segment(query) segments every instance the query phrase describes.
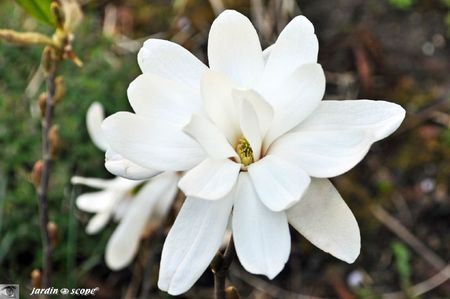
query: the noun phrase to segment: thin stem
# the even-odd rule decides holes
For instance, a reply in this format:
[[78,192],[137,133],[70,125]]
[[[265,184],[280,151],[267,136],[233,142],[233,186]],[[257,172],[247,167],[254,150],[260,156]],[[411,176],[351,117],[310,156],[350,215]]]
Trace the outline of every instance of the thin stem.
[[234,244],[233,237],[231,237],[226,249],[222,257],[221,262],[219,267],[213,271],[214,275],[214,299],[226,299],[225,288],[225,283],[228,271],[234,258],[236,254]]
[[54,103],[55,90],[56,62],[54,64],[48,74],[47,81],[47,95],[44,118],[42,122],[42,143],[43,167],[39,190],[38,191],[39,199],[40,221],[40,227],[42,239],[43,257],[42,288],[47,288],[49,285],[52,269],[51,257],[52,253],[51,241],[47,227],[49,221],[48,202],[48,193],[51,169],[52,165],[51,148],[51,143],[49,138],[49,134],[53,119]]

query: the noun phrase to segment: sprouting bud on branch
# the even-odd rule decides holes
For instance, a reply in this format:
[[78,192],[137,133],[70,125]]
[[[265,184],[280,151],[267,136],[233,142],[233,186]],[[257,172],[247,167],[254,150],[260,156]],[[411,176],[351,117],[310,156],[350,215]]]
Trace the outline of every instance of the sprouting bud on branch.
[[59,135],[59,128],[57,125],[53,125],[50,129],[49,134],[48,132],[48,137],[50,145],[50,155],[51,159],[55,159],[60,149],[61,145],[61,143]]
[[42,160],[39,160],[35,162],[35,163],[32,170],[30,179],[31,181],[38,190],[40,184],[42,175],[43,169],[44,164]]
[[62,76],[58,76],[55,80],[55,92],[54,99],[55,103],[60,103],[66,94],[66,88],[64,79]]
[[51,4],[51,8],[52,12],[55,17],[57,28],[60,30],[64,30],[65,17],[63,9],[60,2],[56,0],[53,0]]
[[41,114],[42,118],[43,117],[45,116],[46,106],[47,99],[48,95],[47,92],[42,92],[38,98],[38,104]]
[[47,46],[47,47],[44,48],[42,56],[42,65],[44,69],[47,74],[51,72],[55,65],[54,62],[56,58],[56,56],[55,52],[53,48]]
[[59,232],[58,227],[56,223],[52,221],[49,221],[47,225],[47,230],[50,238],[51,244],[52,247],[54,248],[58,245],[59,241]]
[[34,269],[31,273],[31,283],[33,288],[41,288],[41,271],[38,269]]
[[226,288],[225,293],[225,298],[228,299],[240,299],[240,297],[237,290],[234,286],[230,286]]
[[36,45],[55,46],[54,41],[50,38],[42,34],[34,32],[18,32],[13,30],[5,29],[0,29],[0,38],[13,43],[24,45]]

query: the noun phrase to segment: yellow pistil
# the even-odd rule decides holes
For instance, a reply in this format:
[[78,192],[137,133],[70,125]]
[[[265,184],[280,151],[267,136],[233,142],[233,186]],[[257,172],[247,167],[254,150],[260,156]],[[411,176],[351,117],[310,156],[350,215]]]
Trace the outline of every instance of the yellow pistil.
[[239,138],[235,149],[240,159],[242,164],[245,166],[247,166],[254,162],[253,151],[251,147],[249,142],[243,137]]

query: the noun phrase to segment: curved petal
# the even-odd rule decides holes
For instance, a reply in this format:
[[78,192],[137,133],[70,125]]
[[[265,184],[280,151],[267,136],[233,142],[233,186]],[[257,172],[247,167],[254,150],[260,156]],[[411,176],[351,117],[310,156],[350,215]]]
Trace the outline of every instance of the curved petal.
[[101,230],[106,226],[109,221],[111,217],[111,212],[112,211],[108,210],[103,212],[98,213],[91,218],[86,227],[86,233],[90,235],[98,233]]
[[191,117],[192,113],[197,112],[201,109],[201,101],[200,94],[193,91],[189,88],[177,82],[148,73],[144,73],[136,78],[129,86],[127,91],[129,102],[136,114],[150,118],[163,118],[182,127],[188,123]]
[[232,80],[241,86],[250,88],[254,86],[263,71],[264,65],[262,51],[258,36],[256,31],[249,19],[243,15],[233,10],[226,10],[219,15],[212,24],[209,34],[208,43],[208,55],[209,65],[211,69],[225,74]]
[[261,132],[261,135],[264,136],[268,129],[271,125],[274,113],[272,106],[256,92],[254,90],[246,89],[239,89],[235,88],[232,92],[234,100],[244,99],[250,102],[252,106],[255,111],[258,118],[259,127]]
[[106,179],[94,178],[77,176],[73,176],[71,179],[71,183],[75,185],[77,184],[99,189],[105,189],[110,187],[114,185],[116,180],[112,179]]
[[322,101],[318,107],[311,116],[298,126],[295,131],[307,130],[352,129],[365,130],[371,133],[373,142],[383,139],[393,133],[401,124],[405,116],[405,111],[400,105],[393,103],[384,101],[362,100],[348,100],[344,101]]
[[137,251],[141,235],[151,213],[156,201],[166,194],[173,194],[176,190],[176,177],[171,173],[164,173],[154,179],[149,183],[145,184],[134,198],[127,212],[114,232],[108,242],[106,247],[105,258],[107,266],[114,270],[121,269],[130,263],[134,257]]
[[103,123],[103,128],[106,134],[111,149],[130,161],[142,167],[151,169],[180,171],[189,169],[203,160],[204,153],[200,146],[190,137],[184,133],[178,125],[173,123],[162,117],[151,119],[141,117],[138,115],[126,112],[118,112],[105,119]]
[[270,48],[270,54],[265,65],[264,72],[259,85],[258,90],[262,91],[263,96],[272,88],[276,88],[296,69],[303,64],[310,63],[316,63],[318,54],[318,42],[317,37],[314,33],[314,26],[305,16],[297,16],[291,21],[287,25],[280,34],[276,42]]
[[199,86],[202,74],[207,68],[203,63],[187,50],[181,46],[175,43],[169,41],[157,39],[148,39],[138,53],[138,63],[143,73],[151,73],[161,77],[177,81],[191,87],[195,92],[199,92]]
[[311,183],[302,200],[290,209],[287,212],[289,223],[299,232],[312,243],[322,250],[348,263],[353,263],[360,253],[360,233],[358,225],[352,213],[340,195],[328,179],[312,179]]
[[163,247],[159,277],[158,287],[172,295],[178,295],[187,291],[199,278],[209,265],[221,245],[227,226],[233,203],[232,191],[229,196],[215,201],[209,201],[198,199],[188,197],[182,207],[178,215],[174,224],[167,237]]
[[232,219],[232,230],[237,254],[241,263],[246,270],[254,274],[264,274],[271,280],[282,270],[289,257],[291,246],[289,228],[285,212],[274,212],[265,207],[258,197],[250,180],[247,173],[241,173],[237,184],[236,195]]
[[367,153],[373,141],[369,132],[358,130],[337,130],[319,131],[308,130],[288,134],[283,136],[270,146],[268,153],[277,156],[307,172],[309,176],[323,178],[331,177],[339,175],[349,170],[362,160]]
[[273,211],[281,211],[285,210],[298,202],[310,183],[310,178],[306,172],[299,168],[294,166],[275,156],[269,155],[260,160],[248,166],[248,172],[251,180],[260,199],[267,207]]
[[233,84],[229,79],[219,73],[211,71],[206,71],[201,81],[202,96],[204,103],[205,110],[209,117],[214,123],[223,133],[227,138],[232,145],[239,137],[239,127],[238,116],[232,96]]
[[142,180],[151,178],[161,173],[161,171],[159,171],[142,167],[124,158],[110,149],[107,149],[105,156],[105,168],[111,173],[118,176],[131,180]]
[[117,191],[113,190],[104,190],[106,191],[93,192],[89,193],[85,193],[77,197],[76,204],[77,208],[86,212],[90,212],[95,213],[100,212],[107,211],[111,210],[120,198],[121,196],[117,194]]
[[180,180],[178,185],[181,190],[189,197],[211,200],[216,200],[222,198],[230,192],[235,184],[237,178],[240,170],[240,164],[234,162],[228,159],[217,160],[211,159],[207,159],[187,172]]
[[326,82],[324,73],[320,64],[305,64],[301,66],[284,81],[279,88],[274,89],[272,93],[267,95],[267,99],[274,108],[275,112],[272,124],[264,142],[266,147],[270,145],[272,141],[299,124],[309,116],[320,104],[324,94]]
[[212,123],[208,120],[198,115],[193,114],[190,122],[185,126],[184,131],[198,142],[209,156],[215,159],[222,159],[232,157],[237,157],[236,153],[223,133]]
[[108,144],[101,127],[101,124],[104,119],[104,111],[102,105],[98,102],[93,102],[88,109],[86,117],[86,123],[88,132],[91,139],[94,144],[102,151],[106,151]]
[[261,154],[262,142],[262,134],[259,126],[258,117],[254,109],[249,101],[245,99],[240,99],[239,109],[240,115],[240,124],[241,130],[243,135],[250,144],[253,152],[254,159],[258,160]]

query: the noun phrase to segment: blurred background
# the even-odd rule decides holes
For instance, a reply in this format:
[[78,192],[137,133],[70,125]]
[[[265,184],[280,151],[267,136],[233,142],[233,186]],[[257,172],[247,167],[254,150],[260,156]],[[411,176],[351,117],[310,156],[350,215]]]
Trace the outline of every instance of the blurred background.
[[[326,72],[327,84],[326,99],[385,99],[402,105],[407,111],[406,120],[394,135],[375,144],[365,159],[357,167],[333,181],[360,223],[362,239],[361,255],[354,264],[348,265],[317,249],[297,233],[293,232],[292,252],[288,263],[282,273],[272,281],[246,273],[236,259],[230,272],[230,280],[238,289],[242,298],[450,298],[450,201],[449,197],[450,161],[450,0],[306,0],[302,1],[254,0],[133,0],[97,1],[81,0],[84,18],[76,34],[75,50],[84,63],[83,69],[66,62],[62,70],[68,90],[64,102],[58,105],[56,116],[62,143],[62,148],[52,176],[50,192],[50,217],[59,227],[59,239],[53,255],[54,270],[52,286],[57,287],[100,287],[98,298],[172,298],[156,288],[161,240],[149,233],[144,236],[135,263],[117,273],[106,268],[103,255],[106,243],[115,226],[114,222],[96,236],[88,236],[84,230],[90,215],[75,209],[75,196],[89,189],[70,185],[71,175],[111,178],[103,167],[104,155],[92,143],[85,128],[85,113],[91,102],[98,101],[104,105],[107,115],[119,110],[130,110],[126,96],[127,85],[140,73],[135,56],[141,45],[149,37],[169,39],[183,45],[205,62],[208,29],[216,14],[224,8],[233,8],[249,16],[257,29],[264,48],[274,42],[281,29],[296,15],[303,14],[314,23],[320,44],[319,61]],[[40,119],[37,98],[44,89],[43,76],[39,69],[42,47],[18,47],[0,40],[0,282],[20,283],[22,287],[31,288],[30,272],[41,265],[41,247],[37,196],[29,175],[34,163],[41,155]],[[31,18],[13,0],[1,0],[0,5],[0,27],[24,31],[36,31],[51,34],[51,29]],[[179,298],[212,298],[213,276],[207,270],[191,291]],[[151,281],[150,287],[143,287],[144,281]]]

